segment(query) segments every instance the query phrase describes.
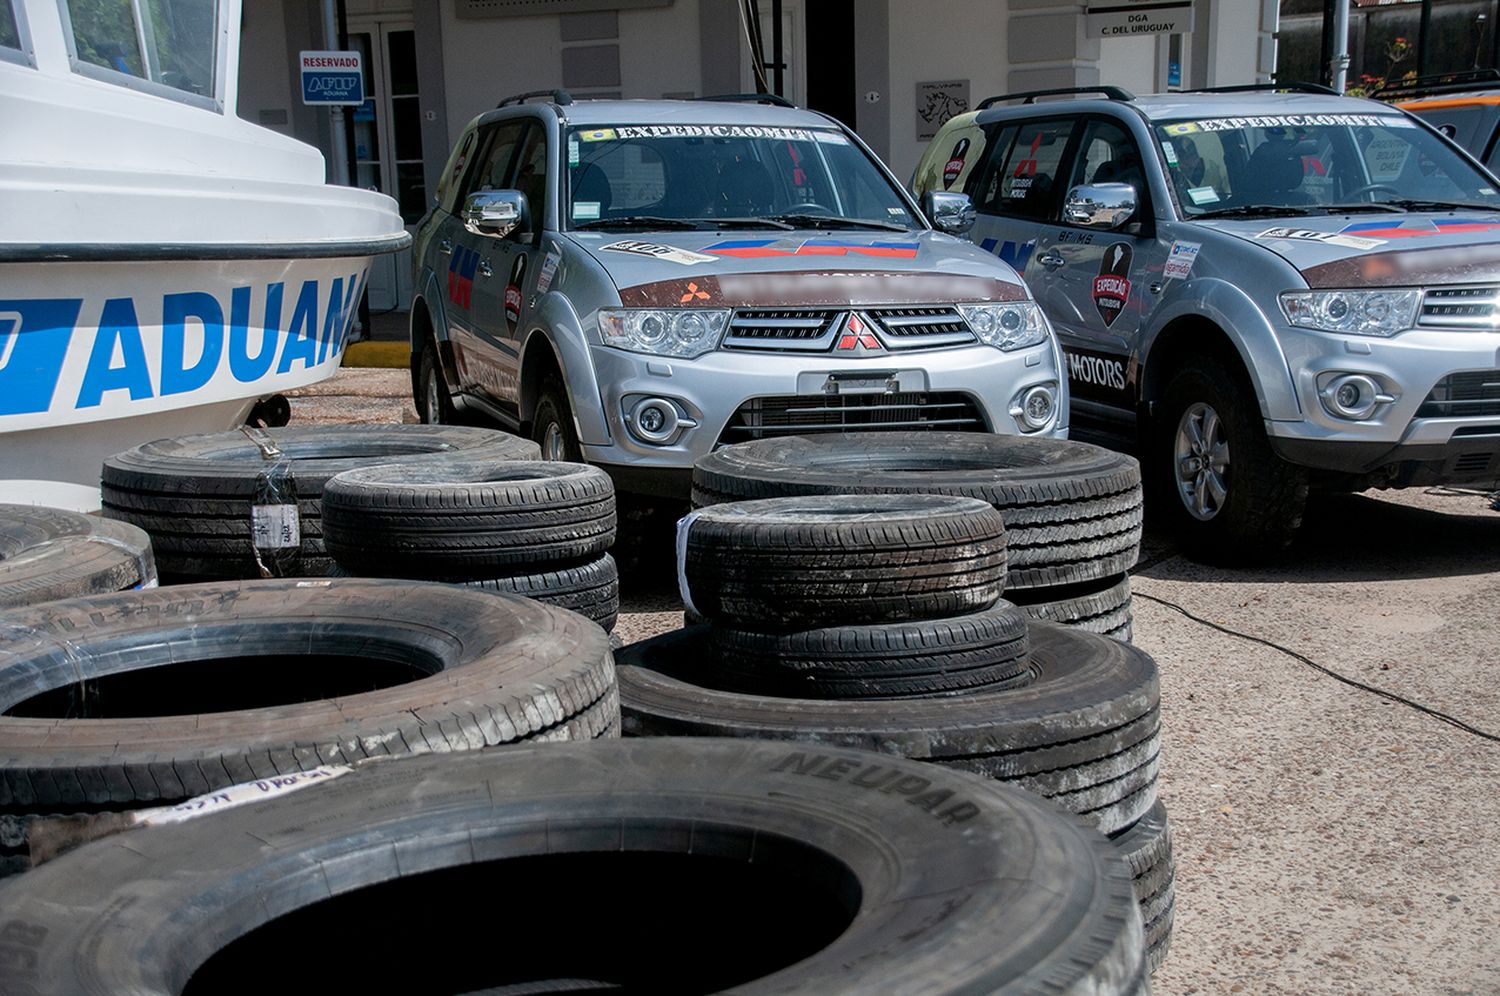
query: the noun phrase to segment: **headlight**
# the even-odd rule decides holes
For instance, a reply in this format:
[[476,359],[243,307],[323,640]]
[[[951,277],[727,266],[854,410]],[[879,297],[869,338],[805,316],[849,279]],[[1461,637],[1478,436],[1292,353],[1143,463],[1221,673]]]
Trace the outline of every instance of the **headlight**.
[[1030,301],[1000,304],[960,305],[959,309],[972,330],[982,342],[1005,351],[1011,351],[1036,345],[1046,341],[1050,332],[1050,327],[1038,304]]
[[599,316],[600,332],[606,345],[630,351],[686,358],[693,358],[717,348],[730,315],[728,310],[675,309],[657,310],[632,309],[600,310]]
[[1332,290],[1325,291],[1289,292],[1280,295],[1281,307],[1288,321],[1294,326],[1329,332],[1388,337],[1414,327],[1421,292],[1417,290]]

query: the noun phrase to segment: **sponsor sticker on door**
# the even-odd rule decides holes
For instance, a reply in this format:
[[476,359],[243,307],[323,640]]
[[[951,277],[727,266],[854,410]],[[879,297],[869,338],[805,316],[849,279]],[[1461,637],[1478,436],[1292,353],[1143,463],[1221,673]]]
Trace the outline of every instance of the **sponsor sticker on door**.
[[1129,273],[1133,252],[1131,245],[1125,242],[1117,242],[1105,248],[1099,275],[1094,279],[1092,296],[1097,310],[1106,327],[1111,326],[1119,316],[1129,298],[1131,286]]

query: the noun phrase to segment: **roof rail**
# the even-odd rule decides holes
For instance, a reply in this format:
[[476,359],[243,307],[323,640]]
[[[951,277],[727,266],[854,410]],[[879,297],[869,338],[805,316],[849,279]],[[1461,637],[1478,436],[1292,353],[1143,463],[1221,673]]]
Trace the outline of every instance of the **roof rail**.
[[1189,93],[1206,93],[1211,94],[1249,92],[1272,92],[1281,91],[1338,96],[1342,96],[1339,92],[1329,87],[1319,84],[1307,82],[1293,81],[1281,83],[1266,83],[1231,85],[1203,88],[1193,88],[1174,92]]
[[997,103],[1020,99],[1029,104],[1035,103],[1037,97],[1095,93],[1104,94],[1109,100],[1120,101],[1131,101],[1135,99],[1135,95],[1124,88],[1105,85],[1106,86],[1058,88],[1019,92],[997,95],[985,98],[977,106],[976,110],[983,110]]
[[560,89],[531,91],[506,97],[497,104],[496,108],[504,107],[510,104],[520,104],[537,97],[549,97],[551,102],[560,106],[565,106],[573,103],[573,99],[568,91]]
[[1433,74],[1412,79],[1392,82],[1379,87],[1371,92],[1371,96],[1377,96],[1381,99],[1389,99],[1393,97],[1411,97],[1473,89],[1478,85],[1489,84],[1500,85],[1500,69],[1481,69],[1468,71]]
[[796,109],[797,105],[783,97],[779,95],[767,93],[744,93],[740,94],[731,94],[700,96],[692,99],[700,101],[761,103],[777,106]]

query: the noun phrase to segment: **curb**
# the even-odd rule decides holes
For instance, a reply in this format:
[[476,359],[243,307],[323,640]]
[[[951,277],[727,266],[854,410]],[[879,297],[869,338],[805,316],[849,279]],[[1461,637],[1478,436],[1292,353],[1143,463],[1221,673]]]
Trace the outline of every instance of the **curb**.
[[407,369],[411,362],[411,349],[407,342],[366,341],[350,344],[345,350],[342,366],[349,367]]

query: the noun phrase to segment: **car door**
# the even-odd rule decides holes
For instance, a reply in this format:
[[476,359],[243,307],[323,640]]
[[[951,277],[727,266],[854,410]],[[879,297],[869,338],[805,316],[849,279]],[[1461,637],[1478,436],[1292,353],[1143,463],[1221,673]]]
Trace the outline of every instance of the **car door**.
[[509,188],[517,158],[529,124],[525,118],[497,123],[481,138],[480,153],[455,205],[455,214],[447,228],[439,232],[439,253],[448,252],[446,311],[461,390],[482,396],[494,406],[501,403],[502,377],[496,342],[502,339],[503,309],[499,303],[503,296],[507,241],[466,231],[462,221],[464,199],[471,193]]
[[[976,223],[971,236],[977,245],[1001,258],[1030,281],[1032,262],[1045,224],[1057,214],[1059,177],[1074,129],[1074,118],[1065,116],[985,125],[985,162],[970,173],[965,189],[976,209]],[[949,169],[963,165],[950,163]]]
[[[1101,116],[1085,118],[1062,175],[1065,179],[1057,211],[1043,226],[1026,277],[1051,319],[1064,347],[1074,412],[1111,421],[1132,421],[1139,393],[1138,372],[1130,358],[1157,302],[1168,248],[1156,239],[1152,200],[1145,163],[1137,140],[1121,121]],[[1059,206],[1070,188],[1098,183],[1125,183],[1135,188],[1138,208],[1130,221],[1114,231],[1066,224]]]
[[[499,253],[493,278],[485,287],[487,313],[495,316],[489,327],[494,334],[485,336],[494,378],[494,399],[506,415],[519,420],[520,392],[520,352],[537,296],[535,290],[540,267],[540,250],[548,200],[550,150],[546,126],[542,120],[536,119],[530,123],[518,154],[510,186],[526,195],[528,208],[525,224],[495,244]],[[498,295],[492,304],[488,298]]]

